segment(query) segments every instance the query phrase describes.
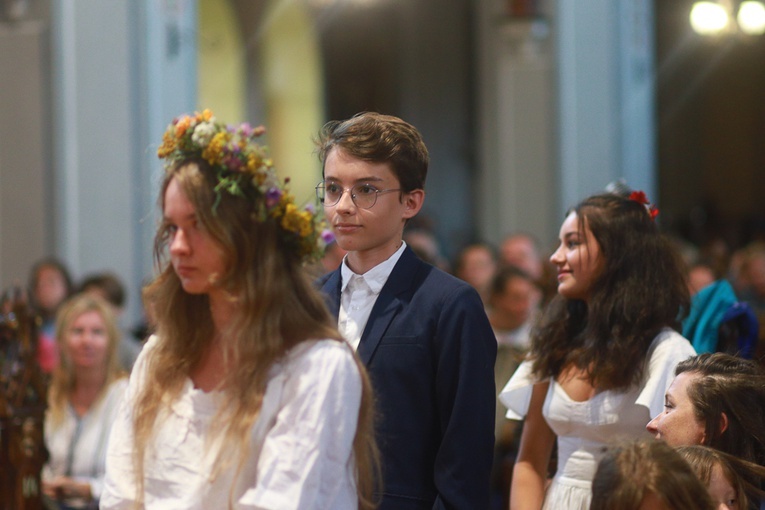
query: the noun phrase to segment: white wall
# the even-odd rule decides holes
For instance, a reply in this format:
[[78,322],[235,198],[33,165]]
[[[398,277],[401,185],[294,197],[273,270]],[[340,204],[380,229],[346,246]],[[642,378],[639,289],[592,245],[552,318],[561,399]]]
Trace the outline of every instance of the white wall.
[[600,191],[611,181],[624,178],[631,187],[642,189],[651,197],[655,197],[655,142],[653,72],[653,13],[650,0],[559,0],[557,9],[558,101],[560,108],[558,118],[559,134],[561,202],[558,210],[561,217],[566,209],[592,193]]
[[195,2],[189,1],[165,2],[124,0],[55,0],[52,12],[53,38],[53,100],[56,134],[54,165],[56,204],[56,252],[70,267],[77,278],[94,271],[111,270],[122,278],[128,288],[129,301],[125,322],[131,326],[139,317],[141,281],[151,274],[151,239],[155,225],[156,188],[161,168],[155,152],[165,127],[173,117],[194,107],[196,46]]
[[524,19],[510,19],[504,13],[499,2],[480,2],[477,20],[478,28],[479,151],[481,174],[480,193],[476,200],[479,214],[478,224],[484,239],[498,244],[507,233],[521,231],[533,233],[545,247],[557,232],[558,218],[554,215],[558,198],[555,117],[555,55],[549,31],[551,27],[549,16],[534,23]]
[[[544,246],[554,241],[565,211],[588,195],[601,191],[611,181],[624,178],[631,187],[645,190],[650,197],[655,197],[655,162],[653,14],[651,0],[561,0],[546,2],[542,23],[535,25],[503,16],[502,1],[478,1],[478,85],[481,173],[481,190],[478,225],[486,239],[497,242],[506,233],[521,229],[535,234]],[[549,30],[549,37],[543,37],[545,24]]]

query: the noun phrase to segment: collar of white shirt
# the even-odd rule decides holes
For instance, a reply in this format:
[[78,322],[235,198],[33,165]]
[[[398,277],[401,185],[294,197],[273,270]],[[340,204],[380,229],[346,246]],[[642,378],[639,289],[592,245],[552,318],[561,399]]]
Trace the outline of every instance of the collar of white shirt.
[[345,257],[341,266],[341,292],[345,291],[353,276],[363,280],[369,287],[375,295],[379,294],[407,245],[403,240],[402,244],[397,251],[386,260],[379,264],[362,275],[358,275],[351,270],[347,264],[347,254]]

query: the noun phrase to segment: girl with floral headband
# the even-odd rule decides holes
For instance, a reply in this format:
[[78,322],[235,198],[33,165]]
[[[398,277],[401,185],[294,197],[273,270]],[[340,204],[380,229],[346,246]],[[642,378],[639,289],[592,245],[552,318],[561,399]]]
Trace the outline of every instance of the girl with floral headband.
[[[689,297],[681,262],[669,242],[658,232],[653,209],[642,192],[629,195],[605,194],[589,197],[570,210],[559,231],[560,245],[549,260],[558,268],[558,293],[533,329],[531,351],[499,395],[508,409],[507,418],[525,420],[511,485],[511,508],[588,509],[591,497],[591,483],[606,442],[646,437],[645,422],[662,411],[665,390],[670,384],[675,365],[695,353],[689,341],[677,333],[683,313],[688,313]],[[557,471],[548,485],[548,466],[557,437]]]
[[276,177],[264,148],[254,142],[264,131],[247,126],[225,126],[208,111],[178,118],[166,130],[158,155],[166,161],[159,202],[164,215],[154,243],[159,275],[143,291],[156,313],[156,334],[147,342],[139,358],[109,444],[102,509],[161,508],[343,509],[372,508],[372,484],[378,464],[372,428],[372,396],[366,373],[341,337],[303,266],[320,255],[327,238],[313,208],[299,208],[285,186]]

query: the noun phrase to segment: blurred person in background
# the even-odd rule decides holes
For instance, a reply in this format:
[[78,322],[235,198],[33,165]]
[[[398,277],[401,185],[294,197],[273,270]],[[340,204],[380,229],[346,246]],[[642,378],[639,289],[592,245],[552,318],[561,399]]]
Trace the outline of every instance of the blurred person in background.
[[[112,306],[117,323],[121,326],[126,300],[126,293],[124,285],[119,277],[111,272],[101,272],[86,275],[79,284],[78,292],[91,293],[99,296]],[[119,363],[124,370],[130,372],[143,345],[134,339],[132,334],[123,335],[119,344],[118,355]]]
[[97,508],[103,485],[107,440],[127,384],[124,371],[120,369],[117,359],[117,351],[120,337],[111,306],[102,298],[87,294],[77,294],[61,305],[56,325],[56,338],[60,354],[60,362],[53,373],[48,395],[48,409],[45,421],[45,440],[50,456],[48,463],[43,471],[43,491],[60,509]]
[[497,266],[497,257],[493,248],[488,243],[475,243],[465,246],[459,253],[454,268],[454,275],[474,287],[479,293],[485,304],[488,304],[491,282],[496,272]]
[[690,466],[678,452],[668,445],[658,441],[644,438],[620,443],[610,446],[598,465],[592,484],[593,495],[589,510],[724,510],[715,505],[706,488]]
[[[488,300],[488,316],[497,339],[498,348],[494,371],[496,388],[498,393],[515,371],[529,350],[532,326],[537,317],[542,294],[536,282],[524,271],[514,266],[506,266],[499,269],[490,282]],[[497,508],[507,508],[513,467],[520,437],[521,421],[506,419],[504,406],[497,400],[495,423],[495,453],[492,477],[493,500],[502,502]]]
[[34,264],[30,271],[28,284],[30,301],[32,307],[41,319],[38,347],[38,361],[43,372],[51,373],[58,363],[59,357],[55,337],[55,327],[56,313],[59,307],[73,292],[73,286],[70,273],[64,263],[54,258],[45,258]]

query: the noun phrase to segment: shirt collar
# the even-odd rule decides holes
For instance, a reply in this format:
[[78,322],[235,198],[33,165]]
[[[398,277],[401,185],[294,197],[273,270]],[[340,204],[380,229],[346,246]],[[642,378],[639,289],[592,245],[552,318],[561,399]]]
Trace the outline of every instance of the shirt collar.
[[372,291],[376,294],[380,292],[407,245],[403,240],[402,244],[397,251],[388,258],[362,275],[355,274],[347,264],[347,255],[345,256],[341,265],[341,293],[345,290],[351,280],[354,276],[365,281]]

